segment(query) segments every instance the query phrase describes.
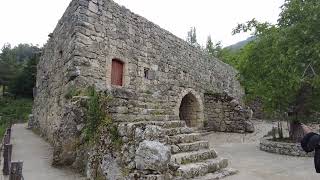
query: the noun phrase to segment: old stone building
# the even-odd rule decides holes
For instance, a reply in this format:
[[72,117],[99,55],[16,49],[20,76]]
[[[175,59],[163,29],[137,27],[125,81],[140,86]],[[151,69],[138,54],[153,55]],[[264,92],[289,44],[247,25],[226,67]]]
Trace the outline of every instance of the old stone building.
[[[250,118],[241,101],[243,92],[237,79],[237,71],[230,66],[217,59],[210,58],[201,50],[191,46],[186,42],[142,17],[115,3],[111,0],[73,0],[54,30],[44,48],[43,54],[38,66],[36,94],[33,112],[36,127],[54,146],[54,163],[58,165],[71,165],[78,168],[83,168],[89,178],[95,179],[99,176],[108,179],[183,179],[222,176],[233,174],[234,170],[226,169],[227,159],[218,158],[216,152],[208,147],[208,142],[200,140],[200,134],[195,131],[204,129],[233,132],[253,131],[252,126],[246,121]],[[87,146],[82,137],[86,125],[85,112],[81,106],[86,97],[79,95],[67,98],[71,91],[88,87],[93,85],[97,91],[106,93],[112,96],[108,108],[113,123],[116,127],[122,143],[117,151],[110,151],[109,146],[111,144],[110,133],[107,128],[98,138],[99,143]]]

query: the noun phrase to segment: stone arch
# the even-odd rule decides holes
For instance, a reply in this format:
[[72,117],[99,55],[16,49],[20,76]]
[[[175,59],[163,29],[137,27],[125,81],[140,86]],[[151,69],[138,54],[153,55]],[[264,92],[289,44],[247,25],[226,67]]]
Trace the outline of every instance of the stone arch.
[[178,100],[178,104],[175,109],[175,115],[179,116],[180,120],[185,120],[188,127],[196,128],[196,129],[204,127],[203,126],[203,121],[204,117],[203,112],[203,104],[201,96],[195,91],[191,89],[186,89],[179,95]]

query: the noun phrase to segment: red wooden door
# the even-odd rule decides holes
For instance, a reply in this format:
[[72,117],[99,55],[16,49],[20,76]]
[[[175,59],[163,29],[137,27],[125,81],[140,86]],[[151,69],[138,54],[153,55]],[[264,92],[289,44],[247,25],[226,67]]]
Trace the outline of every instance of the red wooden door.
[[112,60],[112,66],[111,83],[113,85],[117,85],[122,86],[123,76],[123,63],[121,61],[117,60]]

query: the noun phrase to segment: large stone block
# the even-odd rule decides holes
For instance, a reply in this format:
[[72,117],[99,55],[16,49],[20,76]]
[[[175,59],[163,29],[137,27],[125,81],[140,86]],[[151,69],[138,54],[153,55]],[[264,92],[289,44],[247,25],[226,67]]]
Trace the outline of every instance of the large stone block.
[[155,141],[144,141],[140,143],[138,148],[136,152],[136,156],[135,160],[136,164],[136,168],[140,170],[149,170],[161,172],[165,171],[168,167],[168,164],[170,160],[171,156],[170,148],[159,142]]

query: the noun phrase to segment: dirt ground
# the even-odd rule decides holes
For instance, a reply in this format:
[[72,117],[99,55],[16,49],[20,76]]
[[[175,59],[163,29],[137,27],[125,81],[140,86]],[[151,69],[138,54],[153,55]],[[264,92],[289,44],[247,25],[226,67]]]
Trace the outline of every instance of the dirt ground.
[[210,142],[210,147],[215,149],[218,152],[219,156],[227,158],[230,160],[230,167],[240,170],[240,172],[236,175],[226,178],[226,180],[310,180],[319,179],[320,175],[316,174],[313,163],[313,158],[303,157],[296,157],[274,154],[265,152],[259,150],[259,140],[271,130],[275,123],[259,120],[255,120],[254,123],[256,130],[254,133],[250,134],[222,133],[211,133],[202,137]]
[[227,158],[230,160],[230,167],[237,169],[241,172],[236,175],[226,178],[226,180],[310,180],[319,179],[320,175],[316,174],[313,163],[313,158],[303,157],[295,157],[275,154],[264,152],[259,150],[259,139],[261,138],[269,132],[275,124],[270,122],[256,120],[254,123],[256,129],[255,133],[249,134],[221,133],[211,133],[202,137],[210,142],[210,147],[215,149],[218,152],[219,156]]

